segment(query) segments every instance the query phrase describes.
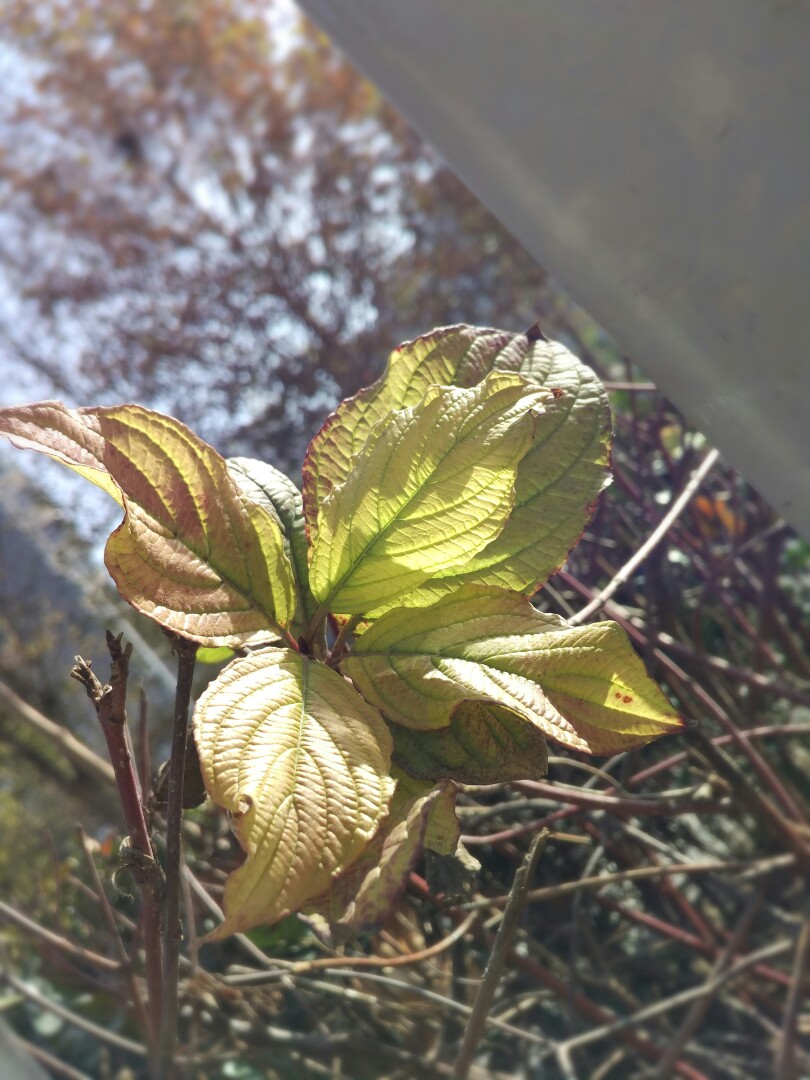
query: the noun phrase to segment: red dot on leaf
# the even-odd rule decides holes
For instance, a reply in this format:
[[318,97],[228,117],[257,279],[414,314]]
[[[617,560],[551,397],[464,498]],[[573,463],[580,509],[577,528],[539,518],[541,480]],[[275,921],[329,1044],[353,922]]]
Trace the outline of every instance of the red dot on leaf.
[[625,695],[622,699],[624,704],[628,704],[632,702],[633,698],[629,695]]

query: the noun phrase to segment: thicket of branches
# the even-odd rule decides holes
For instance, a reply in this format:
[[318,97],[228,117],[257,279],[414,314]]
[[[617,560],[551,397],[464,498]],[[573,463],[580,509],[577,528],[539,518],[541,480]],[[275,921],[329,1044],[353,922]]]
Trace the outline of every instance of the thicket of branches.
[[[8,2],[0,15],[18,90],[0,101],[0,261],[7,297],[0,309],[0,353],[10,394],[32,375],[74,404],[136,400],[177,414],[225,453],[248,453],[291,469],[331,404],[374,378],[390,348],[406,337],[457,319],[523,330],[536,319],[595,366],[613,390],[616,423],[615,478],[577,554],[538,597],[538,605],[577,619],[585,605],[623,623],[655,676],[691,723],[687,734],[605,763],[558,756],[547,781],[465,790],[461,799],[466,844],[481,870],[450,881],[443,866],[423,865],[387,927],[335,954],[323,948],[298,919],[214,946],[196,946],[216,920],[223,879],[240,857],[226,822],[211,809],[191,812],[184,831],[187,858],[179,1035],[188,1077],[452,1077],[466,1028],[478,1025],[482,1036],[470,1077],[800,1077],[810,1072],[807,1004],[810,686],[808,549],[572,306],[382,101],[314,32],[283,7],[233,0],[157,4]],[[60,608],[75,613],[36,630],[13,613],[38,607],[35,585],[5,569],[0,636],[0,819],[7,839],[0,865],[4,1012],[18,1034],[54,1077],[143,1075],[143,994],[135,904],[116,872],[119,829],[106,764],[64,733],[88,727],[80,689],[68,690],[64,650],[89,652],[104,675],[103,621],[91,648],[92,617],[67,590]],[[486,1019],[472,1008],[518,866],[538,835],[543,845],[514,936],[496,947],[507,961]],[[152,733],[153,768],[160,760],[166,687],[140,706],[136,684],[168,656],[148,630],[131,660],[130,714],[142,762]],[[74,545],[73,574],[91,575],[91,558],[50,506],[28,496],[26,512],[55,546]],[[79,815],[94,833],[76,840],[65,824]],[[47,694],[37,695],[36,671],[50,673]]]

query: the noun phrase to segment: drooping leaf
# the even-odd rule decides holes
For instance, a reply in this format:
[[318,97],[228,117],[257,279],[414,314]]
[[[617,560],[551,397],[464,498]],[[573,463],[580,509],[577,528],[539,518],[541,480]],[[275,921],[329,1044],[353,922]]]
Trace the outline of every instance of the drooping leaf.
[[381,380],[340,405],[311,443],[304,466],[304,503],[311,539],[317,534],[317,510],[330,491],[349,476],[353,457],[360,451],[372,428],[392,410],[417,404],[431,384],[473,386],[492,370],[518,372],[537,386],[548,388],[553,393],[534,429],[532,448],[522,460],[517,473],[515,506],[505,529],[460,572],[440,571],[427,585],[397,602],[420,607],[466,583],[496,585],[531,594],[558,568],[577,541],[592,514],[596,498],[609,479],[610,417],[606,393],[596,375],[560,344],[531,336],[458,325],[435,331],[395,349]]
[[[447,797],[434,802],[424,839],[425,848],[442,855],[451,855],[456,851],[460,834],[460,825],[455,810],[457,790],[454,783],[447,786],[441,785],[442,790],[447,790]],[[396,799],[405,802],[427,795],[434,787],[435,780],[425,781],[409,774],[394,763],[391,769],[391,774],[397,782]]]
[[236,833],[247,854],[245,863],[227,879],[224,901],[226,920],[213,934],[217,939],[261,923],[271,923],[328,889],[333,878],[357,860],[387,815],[394,784],[389,774],[391,738],[381,716],[333,669],[290,650],[267,648],[235,660],[204,693],[195,711],[194,730],[206,787],[212,799],[232,814]]
[[268,463],[248,458],[234,458],[227,461],[229,473],[244,494],[264,507],[275,516],[281,528],[286,552],[292,566],[302,607],[297,620],[302,626],[296,626],[293,633],[295,637],[315,612],[317,605],[309,589],[308,546],[304,522],[302,494],[291,480]]
[[70,410],[58,402],[45,402],[0,411],[0,430],[16,445],[39,450],[69,466],[114,496],[125,509],[125,519],[108,540],[104,560],[122,595],[138,610],[172,630],[210,647],[234,646],[276,639],[290,622],[295,605],[295,585],[280,528],[269,511],[243,495],[228,474],[225,460],[179,421],[136,405]]
[[640,746],[663,734],[679,731],[683,722],[648,675],[622,629],[610,621],[572,628],[557,616],[540,613],[520,594],[469,586],[425,609],[397,609],[384,615],[365,631],[341,665],[366,699],[377,706],[389,720],[420,732],[448,728],[459,705],[470,700],[492,701],[521,716],[554,741],[587,753],[610,754]]
[[178,420],[132,405],[87,411],[96,417],[105,445],[103,462],[125,495],[126,518],[108,540],[104,561],[122,595],[137,609],[167,627],[208,646],[232,646],[271,640],[290,624],[295,606],[294,582],[279,526],[268,511],[243,495],[229,476],[225,460]]
[[548,394],[530,388],[521,376],[493,373],[472,389],[430,387],[419,405],[392,413],[372,430],[344,483],[334,488],[319,509],[319,526],[310,564],[311,590],[320,603],[341,614],[369,614],[443,570],[458,568],[501,531],[512,507],[516,466],[530,445],[533,426]]
[[432,819],[438,815],[456,822],[456,840],[458,833],[454,809],[456,791],[452,784],[445,782],[413,798],[401,797],[398,790],[385,823],[357,861],[336,878],[328,892],[307,904],[307,913],[320,915],[328,924],[330,941],[335,944],[361,933],[379,928],[391,913],[407,885],[408,877],[421,855]]
[[0,434],[6,435],[17,448],[38,450],[67,466],[102,489],[123,506],[123,497],[119,487],[108,473],[104,460],[104,440],[99,429],[97,418],[87,410],[70,410],[60,401],[46,401],[0,409]]
[[539,778],[546,774],[548,762],[545,737],[540,729],[527,722],[524,717],[496,704],[482,700],[461,702],[453,711],[448,725],[438,730],[417,732],[398,724],[391,725],[394,742],[394,761],[411,776],[431,780],[447,777],[460,783],[473,784],[487,784]]

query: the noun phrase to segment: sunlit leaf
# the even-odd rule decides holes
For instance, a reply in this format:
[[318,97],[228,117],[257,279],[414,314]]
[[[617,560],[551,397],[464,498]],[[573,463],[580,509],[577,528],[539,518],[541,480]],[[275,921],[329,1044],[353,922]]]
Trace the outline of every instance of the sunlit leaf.
[[106,543],[105,562],[122,595],[137,609],[167,627],[209,646],[233,646],[275,638],[290,623],[295,605],[294,581],[279,526],[267,510],[245,497],[231,479],[224,459],[180,422],[136,405],[92,411],[105,442],[104,462],[125,495],[126,518]]
[[286,649],[268,648],[234,661],[206,691],[197,706],[194,724],[204,779],[211,798],[231,813],[238,838],[247,853],[246,862],[228,878],[224,900],[226,919],[213,936],[220,937],[262,923],[271,923],[327,890],[334,877],[359,857],[386,816],[394,784],[389,774],[391,739],[378,711],[364,702],[345,679],[325,665]]
[[328,922],[331,942],[337,943],[359,933],[374,930],[383,924],[392,911],[407,885],[408,877],[422,854],[431,821],[437,816],[452,819],[456,826],[456,841],[459,827],[454,813],[455,789],[452,784],[445,782],[413,798],[401,797],[398,789],[388,817],[378,833],[357,861],[335,880],[330,890],[307,905],[307,914],[319,914]]
[[515,336],[506,332],[462,326],[433,331],[401,346],[391,352],[385,372],[374,384],[342,402],[314,438],[308,449],[304,464],[304,505],[311,541],[316,536],[318,508],[333,487],[344,482],[350,474],[352,458],[360,451],[372,430],[389,412],[418,404],[431,385],[470,387],[478,383],[491,370],[493,361]]
[[70,410],[60,401],[47,401],[0,409],[0,434],[6,435],[12,443],[19,448],[39,451],[67,466],[111,495],[122,506],[123,497],[119,487],[108,473],[104,460],[104,439],[100,433],[97,418],[89,410]]
[[495,585],[532,594],[563,562],[592,515],[596,498],[609,478],[610,416],[606,393],[596,375],[560,344],[535,337],[467,326],[438,329],[393,351],[384,374],[374,385],[341,404],[310,445],[304,467],[304,501],[311,538],[317,533],[317,509],[335,485],[343,483],[351,471],[352,460],[362,447],[372,428],[391,410],[417,404],[432,383],[473,386],[492,370],[518,372],[537,386],[549,388],[551,395],[534,428],[532,447],[519,464],[514,508],[505,529],[460,571],[440,571],[428,584],[397,602],[413,606],[422,606],[466,583]]
[[416,731],[398,724],[392,725],[394,741],[394,761],[413,777],[435,780],[445,777],[467,784],[487,784],[539,778],[547,773],[546,741],[541,729],[525,721],[524,717],[493,703],[482,701],[462,701],[452,712],[449,725],[434,731]]
[[[309,621],[317,606],[309,588],[308,545],[304,522],[302,496],[295,484],[282,473],[267,463],[247,458],[228,459],[228,468],[231,476],[244,494],[264,507],[275,516],[281,528],[286,552],[292,566],[303,609],[298,614],[300,621],[304,624]],[[299,627],[294,632],[295,637],[303,627]]]
[[290,623],[295,605],[295,584],[278,522],[270,512],[242,494],[229,476],[225,460],[179,421],[135,405],[70,411],[56,401],[0,410],[0,430],[16,445],[39,450],[72,468],[113,495],[125,510],[124,520],[108,540],[104,560],[121,594],[137,609],[164,626],[210,647],[234,646],[277,639]]
[[234,654],[233,648],[224,647],[202,647],[197,650],[196,654],[196,662],[209,665],[215,665],[223,663],[233,658]]
[[530,445],[532,430],[547,394],[530,388],[521,376],[493,373],[472,389],[430,387],[419,404],[393,413],[372,430],[344,483],[333,489],[319,509],[320,524],[309,567],[312,592],[322,604],[341,614],[368,614],[444,570],[458,568],[501,531],[512,507],[516,466]]
[[569,747],[591,753],[610,754],[643,745],[655,737],[682,729],[681,719],[648,675],[621,628],[610,621],[572,628],[557,616],[537,612],[520,594],[469,587],[424,609],[395,609],[377,620],[360,638],[341,666],[365,697],[394,722],[419,731],[446,729],[459,705],[470,700],[493,702],[522,716],[549,737]]

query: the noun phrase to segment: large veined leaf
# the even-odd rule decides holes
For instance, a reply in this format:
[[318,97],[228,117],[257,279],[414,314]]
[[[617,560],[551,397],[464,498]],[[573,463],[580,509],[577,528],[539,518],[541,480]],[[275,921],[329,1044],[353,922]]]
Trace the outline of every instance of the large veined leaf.
[[390,721],[416,730],[433,731],[451,726],[456,708],[472,699],[493,702],[520,715],[549,737],[569,747],[590,753],[610,754],[640,746],[661,735],[681,730],[682,722],[644,668],[622,629],[610,621],[572,628],[557,616],[540,613],[520,594],[469,587],[424,609],[396,609],[381,617],[365,631],[341,665],[366,699],[377,706]]
[[548,762],[545,736],[539,728],[526,721],[523,716],[493,703],[481,700],[461,702],[453,711],[448,725],[438,730],[416,731],[398,724],[391,725],[394,742],[394,761],[411,776],[431,780],[446,778],[465,784],[488,784],[538,778],[546,775]]
[[352,459],[362,448],[373,428],[392,411],[419,404],[431,385],[470,387],[479,382],[492,368],[493,362],[517,335],[467,326],[459,326],[433,331],[411,342],[405,342],[391,353],[384,375],[372,385],[342,402],[310,443],[304,463],[304,505],[311,541],[316,537],[318,509],[333,487],[344,482],[350,474]]
[[378,928],[385,922],[405,888],[410,874],[422,854],[433,819],[437,817],[452,820],[455,824],[455,841],[459,831],[454,809],[456,792],[452,784],[445,782],[413,798],[401,797],[398,788],[385,823],[357,861],[335,879],[330,890],[307,905],[307,914],[321,916],[329,926],[328,936],[333,944]]
[[42,451],[74,469],[112,494],[125,509],[125,519],[108,540],[104,560],[122,595],[137,609],[166,627],[208,646],[234,646],[276,638],[291,621],[295,605],[294,580],[278,523],[270,512],[242,494],[229,476],[224,459],[179,421],[135,405],[72,411],[53,401],[3,410],[0,423],[14,443]]
[[285,550],[293,568],[302,609],[297,614],[301,625],[294,630],[294,637],[310,619],[317,607],[309,588],[308,545],[304,523],[302,494],[291,480],[268,463],[248,458],[234,458],[227,461],[230,475],[244,494],[267,509],[278,520],[283,536]]
[[606,394],[596,374],[561,345],[532,336],[458,325],[438,330],[401,346],[391,354],[385,373],[374,385],[342,403],[313,440],[304,465],[304,502],[311,538],[317,533],[317,509],[334,486],[344,482],[371,429],[390,411],[417,403],[432,383],[473,386],[492,370],[512,371],[553,392],[534,428],[532,448],[521,461],[517,474],[515,506],[505,529],[460,572],[439,572],[427,585],[397,602],[413,606],[424,605],[468,582],[495,585],[532,594],[562,563],[591,517],[596,498],[609,478],[610,417]]
[[429,387],[419,404],[390,414],[372,430],[344,483],[332,490],[319,509],[319,526],[309,567],[312,592],[322,605],[340,614],[369,614],[442,571],[459,567],[501,531],[513,505],[516,467],[530,444],[534,424],[548,394],[530,388],[522,376],[493,373],[472,389]]
[[97,419],[90,410],[71,410],[60,401],[45,401],[37,403],[0,409],[0,434],[6,435],[13,444],[22,449],[32,449],[43,453],[64,464],[108,493],[122,506],[124,501],[121,490],[109,474],[104,461],[104,439],[100,432]]
[[219,937],[281,918],[327,890],[333,879],[359,857],[387,815],[394,784],[389,774],[391,739],[380,713],[362,700],[347,681],[329,667],[290,650],[269,647],[234,661],[204,693],[195,711],[194,728],[205,785],[212,799],[231,813],[238,838],[247,853],[246,862],[227,879],[224,901],[226,918],[213,935]]

